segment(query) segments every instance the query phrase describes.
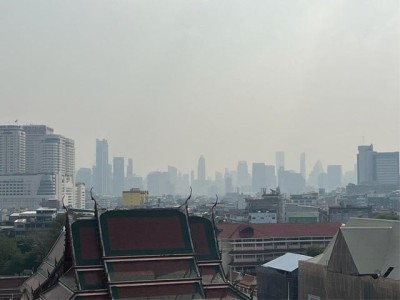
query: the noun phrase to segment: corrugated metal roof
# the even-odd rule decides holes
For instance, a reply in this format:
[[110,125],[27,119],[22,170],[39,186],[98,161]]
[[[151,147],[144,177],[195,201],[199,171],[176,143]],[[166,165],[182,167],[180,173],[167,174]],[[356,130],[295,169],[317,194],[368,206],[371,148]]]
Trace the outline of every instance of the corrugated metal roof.
[[291,272],[297,269],[300,261],[311,259],[312,257],[304,255],[297,254],[291,253],[287,253],[269,262],[262,265],[263,267],[267,267],[285,271],[290,272]]

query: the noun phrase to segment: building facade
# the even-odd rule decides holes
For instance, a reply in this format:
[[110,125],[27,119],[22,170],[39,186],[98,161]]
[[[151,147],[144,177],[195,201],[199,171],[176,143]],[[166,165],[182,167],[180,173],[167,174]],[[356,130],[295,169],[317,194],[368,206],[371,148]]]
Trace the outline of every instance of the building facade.
[[25,139],[25,133],[21,127],[16,125],[5,125],[0,127],[0,175],[7,175],[24,174],[26,165],[25,164],[25,148],[26,144]]
[[123,191],[122,198],[122,202],[124,206],[139,206],[143,205],[147,203],[149,198],[149,192],[147,191],[143,191],[137,188],[133,188],[128,191]]
[[54,130],[44,125],[30,125],[24,126],[10,125],[0,126],[0,206],[5,207],[33,207],[37,206],[39,202],[47,200],[60,200],[65,196],[64,202],[68,205],[75,206],[75,187],[74,180],[75,158],[75,150],[74,141],[61,135],[52,134]]
[[296,224],[292,223],[272,224],[244,224],[222,223],[218,225],[218,238],[222,254],[223,265],[226,272],[233,271],[255,275],[255,268],[288,252],[300,254],[305,254],[308,248],[313,245],[323,248],[327,246],[340,227],[341,223],[306,223]]
[[357,156],[357,179],[358,185],[391,185],[398,188],[400,183],[399,166],[399,152],[377,152],[373,151],[373,145],[368,146],[359,146],[358,148],[359,152]]
[[103,140],[96,139],[96,163],[94,175],[94,184],[95,192],[101,195],[107,194],[109,191],[109,182],[108,178],[109,172],[108,149],[108,144],[107,140],[103,139]]

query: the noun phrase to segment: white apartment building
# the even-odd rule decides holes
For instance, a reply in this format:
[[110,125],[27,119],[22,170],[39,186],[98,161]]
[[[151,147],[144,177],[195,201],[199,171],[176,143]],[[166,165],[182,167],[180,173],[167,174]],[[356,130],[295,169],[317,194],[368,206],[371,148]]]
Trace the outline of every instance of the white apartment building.
[[86,195],[85,184],[80,182],[75,184],[75,203],[74,207],[76,208],[85,209],[86,205],[85,206]]
[[23,174],[25,173],[25,133],[20,126],[16,125],[4,125],[0,127],[0,175]]
[[48,126],[42,125],[25,125],[21,127],[25,133],[25,160],[26,164],[25,169],[26,174],[35,174],[40,173],[41,159],[41,151],[40,147],[44,137],[48,134],[53,134],[54,130]]
[[73,207],[76,205],[75,196],[74,169],[75,171],[75,152],[74,141],[61,135],[53,134],[53,129],[43,125],[29,125],[25,126],[8,125],[4,126],[0,126],[0,207],[33,207],[43,200],[56,199],[60,201],[64,196],[64,203]]

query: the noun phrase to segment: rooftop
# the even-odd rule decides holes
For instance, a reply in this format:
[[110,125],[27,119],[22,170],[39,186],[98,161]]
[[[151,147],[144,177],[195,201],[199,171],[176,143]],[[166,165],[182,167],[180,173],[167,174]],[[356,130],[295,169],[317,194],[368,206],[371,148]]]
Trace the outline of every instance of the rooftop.
[[[327,236],[334,236],[340,228],[341,223],[288,223],[266,224],[250,224],[228,223],[221,223],[217,226],[219,231],[218,235],[218,239],[227,239],[256,238],[288,237],[310,237],[314,236],[318,237]],[[242,232],[247,229],[250,233],[244,236]]]

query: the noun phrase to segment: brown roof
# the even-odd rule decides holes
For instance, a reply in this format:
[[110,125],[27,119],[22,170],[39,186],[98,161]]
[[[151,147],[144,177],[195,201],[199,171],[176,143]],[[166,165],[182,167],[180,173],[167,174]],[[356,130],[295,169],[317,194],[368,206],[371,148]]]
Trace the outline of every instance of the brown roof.
[[[221,223],[217,225],[218,229],[218,239],[230,239],[253,238],[262,238],[285,237],[298,237],[305,236],[303,237],[314,236],[333,236],[339,229],[342,223],[288,223],[266,224],[249,224],[227,223]],[[240,233],[246,228],[244,227],[251,228],[253,233],[251,236],[247,235],[245,237]]]

